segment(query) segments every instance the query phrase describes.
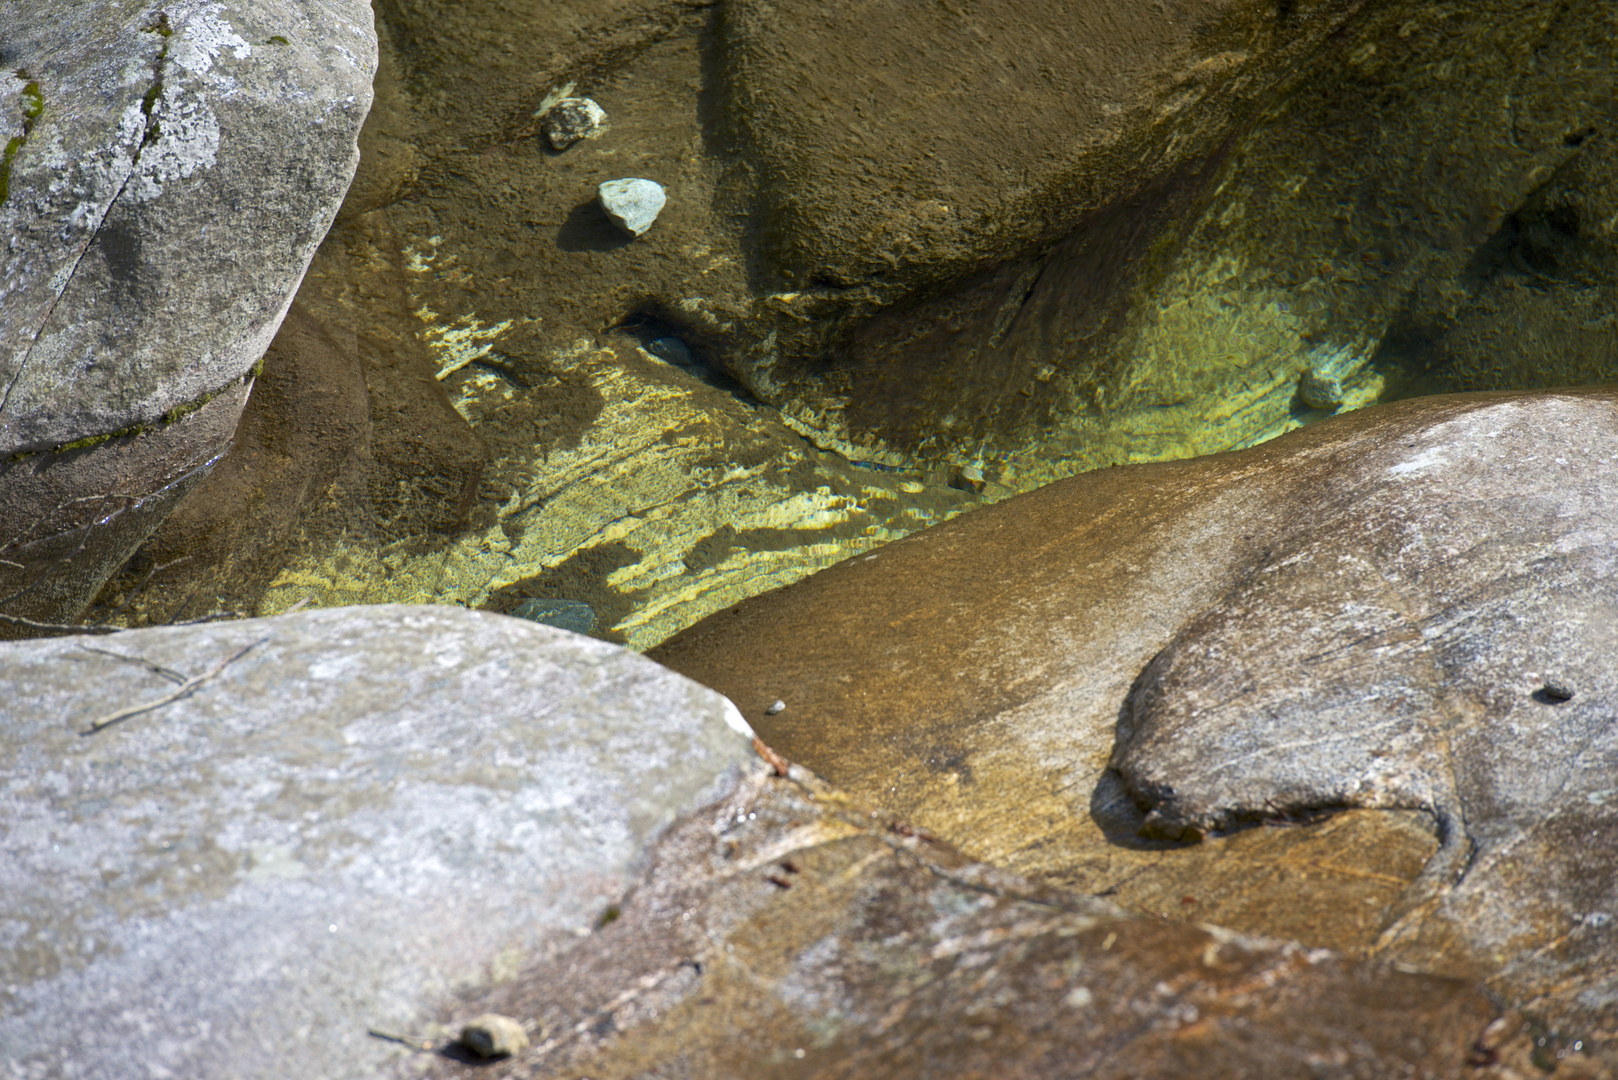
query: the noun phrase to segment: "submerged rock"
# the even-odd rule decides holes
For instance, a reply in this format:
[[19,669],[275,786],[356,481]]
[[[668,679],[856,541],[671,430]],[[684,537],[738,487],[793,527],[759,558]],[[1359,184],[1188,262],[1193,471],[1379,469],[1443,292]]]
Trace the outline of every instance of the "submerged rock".
[[[1142,909],[1364,951],[1449,970],[1493,975],[1503,996],[1578,1031],[1610,1030],[1618,965],[1607,913],[1618,908],[1612,716],[1618,708],[1618,611],[1612,602],[1618,565],[1618,392],[1594,390],[1424,399],[1347,414],[1248,450],[1199,460],[1096,471],[987,508],[713,616],[648,654],[726,694],[753,716],[777,696],[792,700],[791,720],[760,716],[760,734],[784,754],[990,860]],[[1253,828],[1189,847],[1138,837],[1141,815],[1108,766],[1116,739],[1119,767],[1166,832],[1233,824],[1294,824],[1336,807],[1361,806],[1311,828]],[[1533,700],[1546,679],[1577,685],[1578,695],[1560,706]]]
[[[378,607],[0,645],[6,721],[0,733],[0,887],[8,930],[0,942],[0,1046],[16,1075],[111,1080],[128,1076],[132,1060],[154,1075],[330,1079],[367,1075],[401,1050],[366,1031],[419,1031],[450,988],[507,979],[520,959],[578,939],[627,886],[644,846],[682,810],[714,799],[756,762],[737,711],[719,696],[617,647],[496,615],[442,607]],[[176,679],[199,679],[178,696]]]
[[621,228],[637,237],[645,233],[653,224],[666,202],[666,196],[662,186],[651,180],[629,178],[604,182],[599,186],[598,197],[601,206],[611,220]]
[[562,150],[583,139],[596,137],[602,129],[607,113],[591,98],[570,98],[559,101],[546,115],[543,122],[543,129],[550,144],[555,150]]
[[588,604],[572,600],[558,600],[528,599],[517,605],[509,614],[516,617],[585,635],[593,633],[598,625],[595,610]]

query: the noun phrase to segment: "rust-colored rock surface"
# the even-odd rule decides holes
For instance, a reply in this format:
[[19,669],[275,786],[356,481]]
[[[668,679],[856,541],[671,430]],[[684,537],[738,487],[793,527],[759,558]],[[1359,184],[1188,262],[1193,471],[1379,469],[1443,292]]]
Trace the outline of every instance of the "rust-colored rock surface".
[[[469,995],[440,1019],[440,1030],[454,1032],[457,1019],[492,1010],[517,1018],[536,1036],[533,1047],[503,1063],[475,1065],[423,1054],[402,1059],[391,1075],[403,1077],[780,1078],[996,1078],[1000,1080],[1070,1077],[1485,1077],[1521,1075],[1468,1063],[1508,1058],[1528,1037],[1501,1038],[1488,999],[1462,983],[1203,927],[1129,916],[1108,903],[1044,889],[978,863],[886,816],[869,813],[794,768],[798,782],[754,776],[720,804],[685,818],[656,848],[644,876],[610,922],[573,948],[540,960],[502,987]],[[1480,1038],[1499,1047],[1479,1052]]]
[[[1600,1032],[1612,975],[1606,789],[1597,783],[1615,708],[1609,676],[1614,604],[1612,537],[1618,525],[1618,392],[1593,390],[1423,399],[1346,415],[1249,450],[1186,462],[1100,470],[997,505],[714,616],[652,652],[653,657],[726,693],[780,752],[958,842],[973,855],[1143,909],[1369,951],[1388,928],[1391,955],[1480,975],[1523,966],[1498,984],[1510,996]],[[1364,702],[1360,724],[1382,722],[1391,740],[1388,778],[1437,752],[1472,797],[1357,799],[1317,728],[1278,729],[1215,684],[1241,670],[1263,676],[1271,697],[1297,708],[1344,708],[1379,680],[1406,695],[1408,712]],[[1151,802],[1210,783],[1202,771],[1237,753],[1220,733],[1314,778],[1309,799],[1285,777],[1253,781],[1220,820],[1269,825],[1190,845],[1140,836],[1136,797]],[[1128,792],[1107,764],[1138,679],[1162,717],[1201,706],[1219,719],[1164,760],[1143,749],[1132,776],[1150,760],[1160,786]],[[1500,848],[1499,871],[1469,909],[1461,889],[1434,909],[1436,868],[1409,890],[1439,839],[1454,853],[1456,815],[1503,843],[1511,830],[1534,829]],[[1266,630],[1245,640],[1197,629],[1246,612]],[[1184,669],[1204,679],[1205,698],[1169,693],[1160,673]],[[1579,696],[1556,707],[1531,698],[1564,672]],[[1296,827],[1345,804],[1401,809],[1348,811],[1312,828]],[[1352,629],[1360,618],[1380,620],[1357,646]],[[1506,642],[1491,654],[1475,634]]]

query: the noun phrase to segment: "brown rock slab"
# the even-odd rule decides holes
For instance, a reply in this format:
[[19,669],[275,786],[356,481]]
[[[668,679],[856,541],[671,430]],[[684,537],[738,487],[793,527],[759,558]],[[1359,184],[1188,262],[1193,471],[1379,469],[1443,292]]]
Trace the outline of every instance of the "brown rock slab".
[[[1185,462],[1099,470],[996,505],[711,617],[650,654],[733,698],[766,740],[790,758],[953,839],[975,856],[1141,909],[1368,950],[1391,924],[1414,913],[1385,945],[1415,961],[1498,972],[1517,962],[1537,971],[1504,977],[1507,995],[1570,1018],[1600,1016],[1611,971],[1605,872],[1578,875],[1571,854],[1598,868],[1614,849],[1605,840],[1602,716],[1614,710],[1602,659],[1611,655],[1612,460],[1618,455],[1617,393],[1593,390],[1521,395],[1467,395],[1399,403],[1336,418],[1252,449]],[[1370,648],[1411,711],[1381,713],[1400,754],[1385,764],[1422,766],[1420,732],[1444,734],[1465,775],[1450,790],[1493,791],[1493,810],[1441,789],[1356,802],[1405,809],[1348,811],[1308,829],[1318,812],[1355,804],[1330,757],[1299,730],[1294,766],[1329,789],[1248,788],[1222,819],[1270,826],[1190,845],[1139,837],[1140,811],[1107,766],[1121,722],[1128,737],[1136,685],[1153,686],[1178,641],[1195,641],[1199,621],[1254,605],[1265,588],[1267,625],[1299,646],[1276,656],[1205,653],[1202,672],[1268,671],[1275,687],[1312,688],[1352,716],[1353,695],[1368,688],[1348,657]],[[1437,868],[1409,893],[1438,840],[1454,853],[1456,820],[1508,820],[1515,811],[1541,831],[1499,850],[1492,903],[1519,913],[1516,939],[1425,906]],[[1186,778],[1232,754],[1203,739],[1141,796],[1162,801],[1171,786],[1198,807]],[[1530,700],[1553,666],[1590,691],[1556,707]],[[1524,620],[1514,648],[1464,661],[1484,631],[1505,635],[1516,612]],[[1448,648],[1458,677],[1446,682],[1421,652]],[[1331,638],[1332,653],[1320,635],[1348,631],[1359,618],[1367,640]],[[1564,826],[1585,838],[1565,855],[1554,850]],[[1509,708],[1519,731],[1481,726]],[[1248,730],[1232,711],[1221,730],[1240,740]],[[776,698],[792,701],[789,713],[765,715]],[[1449,597],[1449,620],[1425,621]],[[1424,645],[1423,627],[1450,637]]]
[[[794,781],[753,776],[721,803],[688,816],[662,839],[639,883],[609,922],[571,951],[538,960],[506,986],[469,995],[463,1005],[540,1021],[549,1037],[511,1062],[475,1066],[422,1056],[394,1067],[398,1076],[572,1077],[970,1077],[1503,1076],[1494,1070],[1468,1073],[1466,1061],[1496,1013],[1484,995],[1462,983],[1209,928],[1129,915],[1102,901],[1063,894],[973,862],[907,825],[859,807],[796,768]],[[1529,1041],[1518,1034],[1496,1038],[1505,1050]]]

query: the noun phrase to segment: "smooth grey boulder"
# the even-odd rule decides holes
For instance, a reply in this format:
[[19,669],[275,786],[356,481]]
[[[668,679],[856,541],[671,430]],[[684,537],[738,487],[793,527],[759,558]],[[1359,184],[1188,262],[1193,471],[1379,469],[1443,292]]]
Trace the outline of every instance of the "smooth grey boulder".
[[[510,978],[519,960],[560,948],[589,932],[637,871],[644,847],[682,810],[722,796],[756,762],[737,711],[724,698],[619,647],[509,617],[452,608],[396,606],[323,610],[265,619],[0,645],[0,679],[7,688],[0,744],[0,1040],[13,1077],[121,1080],[136,1076],[349,1078],[368,1075],[404,1049],[367,1035],[368,1027],[411,1033],[449,993]],[[184,678],[208,675],[189,695],[83,734],[98,719],[175,694]]]
[[666,203],[666,196],[662,186],[653,181],[639,178],[626,178],[604,182],[599,185],[598,194],[599,203],[612,222],[634,236],[643,235],[653,224]]
[[[357,137],[370,103],[377,46],[370,8],[358,0],[145,3],[47,4],[7,0],[0,4],[0,24],[7,27],[5,82],[0,82],[0,140],[25,137],[10,157],[6,199],[0,203],[0,233],[8,236],[0,277],[0,453],[36,450],[150,423],[245,376],[266,350],[310,259],[333,219],[357,165]],[[40,103],[37,118],[24,120],[28,87]]]
[[[9,548],[14,536],[0,536],[0,558],[24,580],[0,580],[0,614],[60,622],[76,619],[110,570],[160,522],[169,504],[145,500],[145,514],[118,514],[85,533],[75,510],[110,496],[171,490],[172,471],[129,469],[128,455],[107,446],[140,435],[146,460],[209,462],[226,449],[235,415],[203,427],[176,423],[204,402],[232,402],[238,416],[244,393],[349,185],[357,163],[357,137],[371,100],[377,46],[369,5],[357,0],[61,4],[0,0],[4,70],[0,83],[0,232],[7,240],[0,257],[0,459],[37,458],[27,470],[0,469],[0,497],[10,525],[26,520],[30,537],[65,549],[94,548],[96,558],[41,562]],[[83,475],[81,486],[66,485],[66,501],[29,504],[16,487],[51,469]],[[74,469],[57,469],[62,453],[73,453]],[[99,478],[117,472],[120,485],[113,491]]]

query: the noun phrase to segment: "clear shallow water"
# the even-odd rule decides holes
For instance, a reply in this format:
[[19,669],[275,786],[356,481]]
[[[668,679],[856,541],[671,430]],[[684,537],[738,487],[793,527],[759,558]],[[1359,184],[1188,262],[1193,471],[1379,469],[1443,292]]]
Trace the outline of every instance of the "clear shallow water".
[[[161,622],[221,606],[272,613],[297,603],[440,602],[517,612],[524,605],[592,612],[596,634],[644,648],[723,607],[972,508],[1096,466],[1184,457],[1252,444],[1346,410],[1417,394],[1594,383],[1614,378],[1614,185],[1612,13],[1595,4],[1560,4],[1532,16],[1502,2],[1441,11],[1385,3],[1320,51],[1295,87],[1277,94],[1205,163],[1091,215],[1004,266],[939,286],[922,304],[980,306],[986,330],[967,344],[862,354],[844,338],[829,341],[822,366],[774,378],[762,359],[776,331],[846,318],[839,288],[774,280],[759,268],[770,238],[750,199],[757,154],[735,144],[722,31],[708,11],[653,11],[633,28],[585,5],[541,4],[517,13],[481,6],[398,3],[380,8],[383,62],[351,201],[314,263],[298,300],[363,371],[371,401],[366,443],[338,449],[338,479],[287,508],[284,541],[249,568],[199,556],[169,568],[150,551],[107,589],[98,617]],[[655,176],[670,199],[650,233],[631,242],[592,206],[602,179]],[[535,110],[564,92],[590,94],[609,115],[604,133],[558,154],[540,141]],[[530,33],[555,45],[544,57],[529,50]]]

